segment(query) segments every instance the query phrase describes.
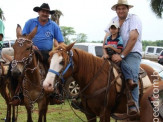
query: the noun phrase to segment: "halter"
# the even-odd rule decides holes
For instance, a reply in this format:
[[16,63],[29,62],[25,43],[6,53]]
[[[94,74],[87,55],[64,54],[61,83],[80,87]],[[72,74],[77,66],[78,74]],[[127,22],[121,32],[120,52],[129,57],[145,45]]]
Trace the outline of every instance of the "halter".
[[[34,53],[34,51],[32,50],[28,57],[24,57],[23,59],[18,61],[19,60],[13,60],[11,64],[12,69],[11,70],[18,65],[16,64],[19,63],[24,63],[25,67],[32,62],[32,57]],[[23,38],[19,38],[17,41],[20,47],[22,47],[25,41],[31,42],[33,46],[33,42],[27,39]],[[28,62],[28,63],[27,64],[27,62]]]
[[74,67],[73,60],[72,61],[73,52],[74,51],[70,50],[69,55],[70,56],[69,61],[69,65],[68,63],[66,67],[62,72],[58,72],[52,69],[50,69],[47,71],[57,75],[61,80],[64,85],[65,79],[63,77],[64,75],[68,70],[71,66]]

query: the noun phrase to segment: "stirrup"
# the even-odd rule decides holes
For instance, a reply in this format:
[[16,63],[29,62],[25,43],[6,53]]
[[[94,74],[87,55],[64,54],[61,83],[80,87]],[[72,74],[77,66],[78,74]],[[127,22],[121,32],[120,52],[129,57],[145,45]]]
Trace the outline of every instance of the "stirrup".
[[[140,113],[138,106],[135,101],[132,100],[128,102],[127,105],[127,115],[132,117],[133,116],[138,115],[136,114]],[[129,107],[132,107],[130,106],[136,107],[137,113],[133,115],[130,115],[129,112]]]

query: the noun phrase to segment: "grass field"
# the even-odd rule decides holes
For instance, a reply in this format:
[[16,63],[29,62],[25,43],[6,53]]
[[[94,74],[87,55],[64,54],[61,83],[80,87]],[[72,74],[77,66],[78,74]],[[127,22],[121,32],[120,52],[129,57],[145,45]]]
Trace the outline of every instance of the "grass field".
[[[49,105],[48,108],[47,118],[47,122],[79,122],[86,121],[86,119],[85,115],[81,112],[77,110],[74,110],[75,112],[80,118],[77,117],[74,113],[71,107],[70,106],[68,101],[66,99],[66,102],[64,104],[60,105]],[[27,120],[26,110],[24,106],[19,106],[18,109],[18,121],[16,122],[26,122]],[[4,100],[0,95],[0,122],[4,122],[4,119],[6,115],[6,105]],[[34,122],[37,122],[38,116],[38,111],[37,104],[35,104],[35,107],[32,115],[33,119]]]

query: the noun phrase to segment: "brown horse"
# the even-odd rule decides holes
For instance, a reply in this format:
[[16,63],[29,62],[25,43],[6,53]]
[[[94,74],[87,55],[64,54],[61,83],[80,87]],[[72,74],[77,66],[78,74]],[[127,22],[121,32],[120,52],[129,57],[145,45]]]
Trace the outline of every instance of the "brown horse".
[[[14,122],[18,119],[17,118],[15,111],[15,109],[16,111],[15,106],[10,105],[9,102],[10,102],[13,95],[14,95],[14,90],[10,87],[12,87],[11,82],[12,77],[11,74],[10,69],[8,69],[8,73],[4,75],[4,74],[0,76],[0,92],[6,103],[7,107],[7,112],[5,121],[8,122],[10,122],[12,120],[12,122]],[[15,81],[17,79],[16,77]],[[11,118],[12,116],[12,119]]]
[[22,84],[24,98],[24,102],[27,112],[27,120],[28,122],[32,122],[32,117],[31,113],[34,108],[34,104],[37,103],[38,103],[39,112],[39,116],[38,121],[41,122],[43,121],[46,122],[46,115],[49,101],[46,93],[44,92],[42,84],[46,74],[46,68],[43,64],[43,61],[42,56],[39,51],[35,51],[33,48],[33,44],[31,39],[33,38],[37,31],[37,27],[27,36],[22,36],[21,31],[22,31],[20,26],[18,26],[17,29],[17,39],[13,47],[14,49],[14,59],[12,62],[12,67],[11,71],[14,76],[19,76],[24,75],[23,81]]
[[[158,81],[156,78],[154,85],[147,89],[146,93],[143,96],[141,102],[141,109],[140,113],[141,117],[140,117],[141,122],[163,122],[163,118],[160,117],[159,108],[162,112],[162,116],[163,115],[163,82],[156,82]],[[162,107],[159,106],[161,106],[162,104]]]
[[[117,113],[126,113],[127,111],[126,106],[127,102],[126,95],[124,94],[117,100],[117,94],[118,95],[116,87],[116,81],[120,77],[120,73],[116,78],[113,73],[113,69],[114,65],[110,62],[94,56],[93,55],[81,50],[72,48],[74,44],[74,43],[71,44],[67,46],[63,45],[58,46],[55,50],[50,53],[51,58],[51,62],[49,71],[44,81],[43,86],[46,91],[50,91],[51,93],[54,89],[55,90],[54,86],[56,82],[60,79],[64,82],[64,79],[68,78],[71,74],[72,75],[79,85],[81,90],[82,91],[80,91],[82,104],[84,108],[84,112],[89,122],[96,122],[96,116],[100,117],[100,122],[110,122],[110,117],[112,112]],[[117,101],[121,102],[117,105]]]

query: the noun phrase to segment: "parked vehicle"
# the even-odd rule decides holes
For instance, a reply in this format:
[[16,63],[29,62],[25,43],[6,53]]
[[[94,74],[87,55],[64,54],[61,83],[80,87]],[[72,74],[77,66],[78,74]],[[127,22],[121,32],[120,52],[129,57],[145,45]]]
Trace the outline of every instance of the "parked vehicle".
[[156,71],[158,72],[162,80],[163,80],[163,66],[156,62],[145,59],[142,59],[141,62],[142,64],[146,64],[150,66]]
[[102,47],[103,44],[101,43],[76,43],[74,46],[74,48],[78,48],[92,54],[95,56],[102,57],[103,54]]
[[158,57],[160,53],[163,49],[163,47],[151,46],[147,46],[144,53],[143,51],[142,53],[142,57],[143,59],[147,59],[155,61],[159,60],[158,59]]
[[[95,56],[102,57],[103,54],[102,47],[103,44],[101,43],[76,43],[73,48],[77,48],[85,51],[94,55]],[[80,90],[80,87],[79,86],[73,78],[74,77],[69,77],[71,78],[68,78],[67,82],[66,80],[65,88],[67,92],[68,98],[72,98],[78,95]]]
[[[5,40],[3,41],[3,45],[2,52],[4,53],[5,51],[5,54],[12,56],[14,55],[13,44],[14,46],[15,40],[11,39],[13,40]],[[0,60],[4,60],[2,59],[0,59]]]
[[162,65],[163,65],[163,49],[160,53],[159,57],[158,58],[158,63]]

